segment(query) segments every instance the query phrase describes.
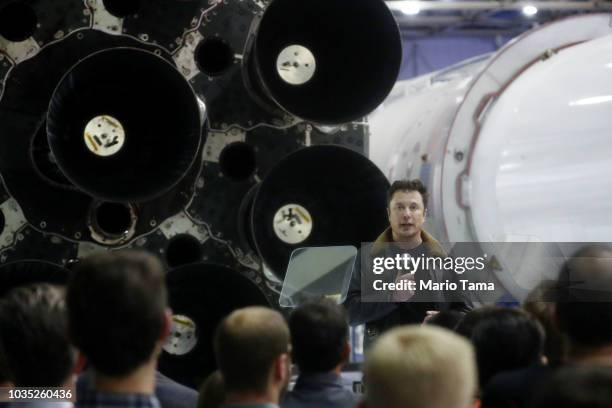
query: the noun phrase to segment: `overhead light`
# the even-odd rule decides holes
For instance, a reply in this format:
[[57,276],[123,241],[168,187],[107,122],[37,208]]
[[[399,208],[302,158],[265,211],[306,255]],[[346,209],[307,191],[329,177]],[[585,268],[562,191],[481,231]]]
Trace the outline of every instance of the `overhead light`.
[[400,1],[398,5],[398,8],[403,14],[408,15],[418,15],[421,9],[418,1]]
[[525,5],[522,9],[523,14],[530,17],[535,15],[538,11],[537,7],[536,7],[533,5]]
[[597,96],[585,98],[570,102],[568,106],[577,106],[590,105],[604,103],[608,102],[612,102],[612,95],[600,95],[602,96]]

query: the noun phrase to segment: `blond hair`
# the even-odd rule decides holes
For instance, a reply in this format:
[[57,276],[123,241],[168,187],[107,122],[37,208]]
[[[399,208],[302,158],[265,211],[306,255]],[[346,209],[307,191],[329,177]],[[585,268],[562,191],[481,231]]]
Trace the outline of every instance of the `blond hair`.
[[216,359],[224,381],[226,392],[241,391],[253,391],[264,392],[268,381],[268,376],[276,358],[289,351],[290,336],[289,329],[282,315],[278,312],[269,308],[255,306],[251,306],[234,311],[222,321],[216,331],[213,342]]
[[375,343],[368,353],[364,367],[364,380],[366,392],[365,402],[368,408],[419,408],[423,407],[434,408],[465,408],[469,406],[476,392],[476,367],[473,347],[467,340],[445,329],[426,326],[405,326],[390,330]]

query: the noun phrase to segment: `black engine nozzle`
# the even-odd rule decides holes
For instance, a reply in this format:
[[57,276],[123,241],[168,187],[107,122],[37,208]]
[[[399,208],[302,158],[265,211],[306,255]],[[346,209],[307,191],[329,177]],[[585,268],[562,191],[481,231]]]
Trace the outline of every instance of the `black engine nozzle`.
[[249,306],[261,306],[270,307],[270,303],[261,289],[247,277],[229,267],[212,263],[200,262],[182,266],[168,271],[167,282],[170,305],[174,314],[172,332],[169,340],[164,346],[159,362],[159,368],[162,373],[185,385],[195,388],[217,367],[213,350],[213,336],[216,328],[223,318],[237,309]]
[[256,71],[261,87],[267,96],[288,112],[303,119],[323,124],[335,124],[348,122],[366,116],[382,102],[391,90],[398,76],[402,55],[401,39],[398,27],[391,12],[382,0],[310,0],[306,1],[284,0],[274,0],[265,11],[257,31],[251,63],[256,65]]
[[120,202],[149,200],[163,194],[179,182],[194,162],[201,141],[201,127],[200,110],[196,96],[187,81],[170,63],[150,52],[131,48],[114,48],[95,53],[76,64],[61,80],[54,93],[47,116],[47,130],[50,147],[60,168],[71,182],[87,193],[102,200]]
[[291,253],[297,247],[353,245],[359,249],[361,242],[373,241],[388,225],[385,208],[389,182],[381,171],[366,157],[350,149],[334,145],[318,145],[299,150],[287,156],[273,168],[262,182],[255,196],[251,212],[251,233],[257,250],[264,261],[279,278],[284,278]]

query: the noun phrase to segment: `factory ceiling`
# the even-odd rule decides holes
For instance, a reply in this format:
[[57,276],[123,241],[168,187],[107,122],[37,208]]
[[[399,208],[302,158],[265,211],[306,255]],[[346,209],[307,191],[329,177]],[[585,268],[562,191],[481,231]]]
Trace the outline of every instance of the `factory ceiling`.
[[549,21],[575,14],[606,12],[612,12],[612,1],[592,0],[574,1],[561,1],[557,0],[541,1],[535,1],[445,0],[414,1],[402,0],[387,0],[387,4],[392,11],[400,27],[404,33],[414,35],[448,34],[491,35],[515,35],[526,30]]

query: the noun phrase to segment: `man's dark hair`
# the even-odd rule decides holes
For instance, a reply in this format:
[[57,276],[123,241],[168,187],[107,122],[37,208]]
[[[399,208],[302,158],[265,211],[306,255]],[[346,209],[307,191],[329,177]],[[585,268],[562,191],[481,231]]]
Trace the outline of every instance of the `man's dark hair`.
[[540,323],[525,311],[520,309],[494,306],[488,306],[469,312],[459,324],[456,331],[470,339],[475,347],[480,384],[483,388],[495,374],[538,364],[543,351],[544,339],[544,331]]
[[224,319],[217,329],[214,338],[214,349],[217,362],[225,383],[226,392],[239,391],[248,391],[265,392],[270,371],[275,360],[284,353],[288,353],[290,337],[288,328],[281,314],[271,309],[262,307],[247,307],[234,312]]
[[532,408],[546,408],[550,407],[561,408],[607,408],[612,406],[612,368],[607,366],[576,365],[562,368],[556,371],[554,375],[538,390],[530,406]]
[[612,248],[600,244],[586,246],[579,250],[565,262],[560,272],[558,280],[558,296],[556,304],[556,315],[561,331],[566,334],[572,345],[579,345],[591,347],[597,347],[612,344]]
[[208,376],[203,382],[200,387],[197,405],[197,408],[218,408],[224,405],[226,399],[224,382],[222,374],[219,370],[216,370]]
[[164,327],[167,298],[164,271],[159,260],[150,254],[136,251],[121,251],[93,255],[79,263],[69,284],[67,298],[69,314],[70,333],[75,345],[81,350],[96,371],[107,376],[118,377],[128,374],[150,359]]
[[532,289],[523,302],[523,309],[535,317],[541,323],[545,333],[544,355],[547,357],[548,365],[554,367],[561,365],[565,358],[567,341],[560,331],[555,321],[555,304],[557,289],[557,281],[553,280],[544,280]]
[[11,374],[8,366],[8,362],[6,358],[4,350],[2,348],[2,342],[0,338],[0,386],[4,386],[3,385],[8,383],[12,383]]
[[422,197],[425,210],[428,204],[428,194],[426,186],[418,179],[414,179],[412,180],[397,180],[392,183],[388,191],[387,196],[387,207],[390,208],[390,203],[396,191],[416,191],[420,193]]
[[289,325],[292,342],[292,355],[301,372],[321,373],[330,371],[342,361],[344,348],[348,338],[348,319],[345,309],[329,299],[319,299],[304,303],[293,312],[289,319]]
[[38,284],[11,289],[0,301],[0,349],[3,353],[5,376],[18,387],[61,387],[69,377],[74,366],[76,353],[72,348],[68,337],[64,290],[48,284]]

